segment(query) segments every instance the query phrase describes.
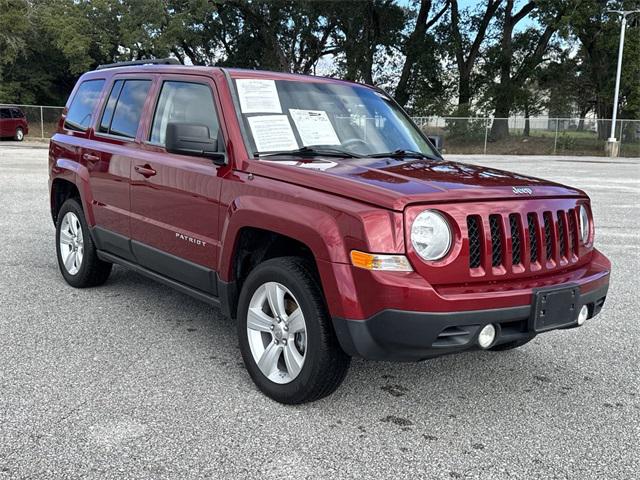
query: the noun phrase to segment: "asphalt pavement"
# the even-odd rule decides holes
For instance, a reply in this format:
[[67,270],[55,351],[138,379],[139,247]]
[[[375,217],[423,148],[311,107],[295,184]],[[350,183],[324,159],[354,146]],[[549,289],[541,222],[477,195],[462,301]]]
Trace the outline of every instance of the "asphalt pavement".
[[596,224],[596,244],[613,262],[612,286],[602,313],[579,329],[546,333],[520,349],[502,353],[474,352],[412,364],[355,361],[342,387],[330,397],[304,406],[283,406],[268,399],[255,388],[241,362],[234,326],[212,307],[117,266],[105,286],[77,291],[66,284],[58,271],[47,193],[47,150],[3,141],[0,145],[0,460],[0,478],[263,478],[594,479],[636,479],[640,470],[640,344],[639,297],[640,159],[609,159],[585,157],[476,157],[448,156],[551,179],[579,187],[591,194]]

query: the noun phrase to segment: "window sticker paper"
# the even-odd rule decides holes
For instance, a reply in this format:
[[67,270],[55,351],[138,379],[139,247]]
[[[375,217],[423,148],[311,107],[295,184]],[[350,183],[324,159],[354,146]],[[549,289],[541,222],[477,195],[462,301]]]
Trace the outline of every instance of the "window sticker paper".
[[258,152],[266,152],[298,149],[299,147],[291,126],[289,118],[285,115],[268,115],[264,116],[253,116],[248,118],[249,123]]
[[282,113],[282,109],[280,103],[276,85],[274,80],[252,79],[237,79],[236,82],[241,110],[244,113]]
[[325,111],[317,110],[310,110],[290,109],[289,111],[304,145],[340,145],[341,143],[330,120]]

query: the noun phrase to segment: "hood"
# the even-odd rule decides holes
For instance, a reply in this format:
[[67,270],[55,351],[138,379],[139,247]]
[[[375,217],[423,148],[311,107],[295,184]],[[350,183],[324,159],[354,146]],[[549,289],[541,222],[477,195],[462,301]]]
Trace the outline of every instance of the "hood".
[[508,200],[516,198],[532,198],[586,196],[583,191],[552,182],[511,172],[456,162],[420,159],[416,160],[389,158],[356,158],[352,159],[320,158],[300,160],[290,160],[287,156],[280,159],[265,159],[251,162],[250,172],[260,175],[359,200],[401,212],[408,204],[470,201],[475,200]]

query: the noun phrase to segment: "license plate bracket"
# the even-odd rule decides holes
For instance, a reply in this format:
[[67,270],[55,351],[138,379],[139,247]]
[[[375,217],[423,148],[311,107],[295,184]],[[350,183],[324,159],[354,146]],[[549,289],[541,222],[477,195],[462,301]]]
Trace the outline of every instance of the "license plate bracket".
[[579,309],[580,291],[578,285],[564,285],[557,287],[543,288],[534,290],[533,295],[533,307],[532,317],[530,320],[530,326],[533,331],[537,333],[570,326],[577,324],[577,320]]

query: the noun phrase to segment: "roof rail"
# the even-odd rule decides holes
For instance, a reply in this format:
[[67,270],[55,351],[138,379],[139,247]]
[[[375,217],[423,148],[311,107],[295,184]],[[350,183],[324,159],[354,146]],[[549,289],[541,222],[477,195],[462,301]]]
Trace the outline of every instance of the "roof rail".
[[108,64],[99,65],[96,70],[128,66],[145,65],[182,65],[178,59],[172,58],[166,58],[162,59],[147,59],[131,61],[120,62]]

